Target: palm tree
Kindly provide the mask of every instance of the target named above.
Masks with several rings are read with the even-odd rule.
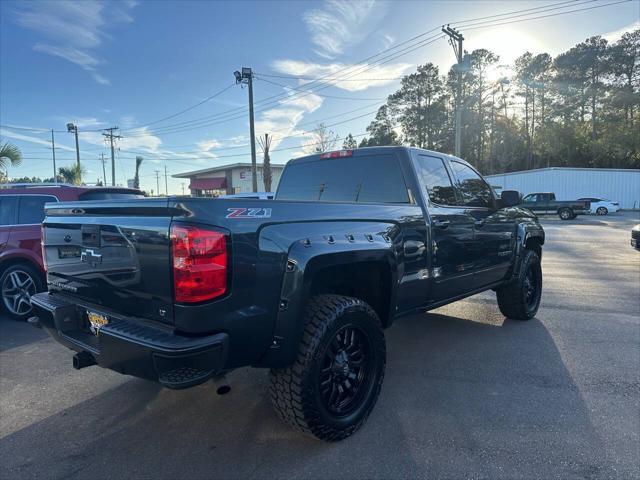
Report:
[[[22,161],[22,155],[18,147],[10,143],[6,142],[0,146],[0,169],[6,169],[10,166],[19,166]]]
[[[86,173],[86,171],[82,166],[77,165],[70,167],[60,167],[58,170],[58,175],[64,183],[79,185],[81,184],[82,175]]]

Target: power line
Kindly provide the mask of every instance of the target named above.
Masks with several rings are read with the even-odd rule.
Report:
[[[360,61],[355,64],[342,68],[337,71],[322,77],[304,86],[312,88],[314,83],[324,84],[319,90],[332,86],[332,83],[323,80],[342,71],[346,71],[349,79],[354,74],[361,73],[376,67],[377,63],[369,65],[364,63],[374,58],[396,49],[428,34],[438,29],[439,27],[427,31],[415,36],[410,39],[383,50]],[[173,125],[163,127],[168,134],[168,128],[184,126],[191,124],[202,123],[199,127],[208,126],[212,124],[208,120],[225,117],[224,122],[244,117],[244,113],[237,116],[239,112],[246,112],[247,107],[238,107],[226,111]],[[392,60],[415,50],[415,47],[419,47],[427,45],[431,43],[441,35],[439,34],[434,37],[424,39],[388,56],[383,57],[386,61],[379,64],[387,63]],[[290,95],[283,93],[268,97],[255,104],[272,105],[279,102],[293,101],[311,94],[307,92],[303,95]],[[356,68],[362,71],[347,72]],[[155,134],[162,134],[158,129]]]
[[[173,114],[161,118],[151,122],[149,122],[142,126],[136,128],[144,128],[154,124],[156,124],[175,117],[183,114],[215,98],[224,93],[235,85],[235,83],[232,83],[221,90],[215,93],[201,101],[193,105]]]
[[[545,18],[557,16],[596,9],[619,4],[631,2],[633,0],[619,0],[619,1],[588,7],[550,14],[517,20],[500,22],[501,23],[494,23],[489,25],[462,27],[467,30],[471,30],[490,27],[499,26],[508,24]]]
[[[564,0],[566,1],[557,2],[530,8],[501,13],[482,17],[478,17],[470,19],[450,22],[449,21],[448,25],[458,25],[464,23],[475,22],[481,20],[485,20],[491,18],[493,18],[526,12],[538,13],[540,12],[531,12],[537,10],[544,9],[548,7],[567,8],[571,6],[570,4],[575,4],[581,0]],[[565,7],[561,7],[561,5],[565,5]],[[588,0],[591,1],[597,1],[595,0]]]
[[[288,89],[300,92],[305,92],[316,95],[321,97],[328,98],[347,100],[351,100],[374,101],[386,100],[386,97],[370,98],[359,98],[339,96],[323,94],[318,93],[312,90],[304,89],[287,85],[272,81],[262,78],[263,79],[258,78],[259,80],[278,86]]]
[[[631,0],[624,0],[588,7],[568,10],[547,15],[529,17],[545,11],[557,10],[565,8],[570,8],[575,5],[582,5],[587,3],[591,3],[596,0],[590,0],[582,2],[572,1],[559,3],[510,12],[449,23],[453,25],[474,22],[463,28],[470,29],[485,28],[495,26],[556,16],[610,6],[627,2]],[[208,126],[208,122],[197,127],[192,123],[202,121],[202,118],[176,124],[182,128],[175,128],[176,125],[162,127],[167,130],[165,133],[155,132],[150,133],[162,134],[177,133],[202,127]],[[342,71],[358,68],[358,63],[344,68],[319,78],[312,80],[310,84],[304,85],[309,86],[314,83],[324,83],[334,81],[346,81],[350,80],[347,76],[340,78],[336,78],[335,74]],[[359,62],[363,63],[369,60],[408,43],[415,39],[423,37],[437,29],[437,27],[429,31],[424,32],[390,48],[386,49]],[[220,118],[226,115],[228,118],[219,122],[212,123],[222,123],[243,117],[244,114],[239,117],[233,117],[233,112],[237,112],[240,110],[247,110],[243,106],[203,118],[211,118],[215,117]],[[384,58],[392,58],[384,62],[385,63],[424,46],[422,43],[427,41],[423,40],[402,50],[402,53],[397,52]],[[5,128],[14,129],[19,129],[41,133],[47,132],[48,130],[25,127],[18,127],[4,126]],[[257,103],[264,103],[271,99],[279,97],[281,99],[287,94],[281,94],[268,97]],[[370,66],[362,65],[360,69],[364,68],[369,69],[374,68],[379,65],[377,63]],[[304,95],[299,95],[298,99],[315,92],[310,91]],[[358,73],[355,70],[346,74],[352,76]],[[490,18],[497,19],[490,21],[477,21]],[[268,102],[271,104],[279,102],[279,99]],[[525,15],[523,12],[532,12]],[[354,79],[351,81],[359,81],[359,79]],[[519,17],[527,16],[527,18],[519,18]],[[384,59],[380,59],[375,62],[379,62]],[[290,97],[291,100],[296,100]]]
[[[391,81],[400,80],[404,77],[390,77],[388,78],[360,78],[352,79],[330,78],[324,79],[327,81],[354,82],[367,81]],[[311,80],[315,81],[319,80],[319,77],[313,77],[293,75],[280,75],[261,73],[255,73],[259,77],[279,78],[286,79]]]
[[[443,36],[439,34],[411,45],[400,51],[382,58],[376,64],[366,65],[359,66],[360,71],[348,72],[346,79],[394,60],[432,43]],[[226,123],[235,119],[244,118],[245,113],[241,113],[218,120],[194,120],[193,123],[185,122],[183,126],[177,125],[165,129],[161,131],[150,132],[158,135],[164,135],[172,133],[179,133],[222,123]],[[312,94],[316,94],[318,90],[323,90],[333,85],[325,82],[325,85],[320,86],[314,92],[306,91],[304,94],[298,93],[291,95],[285,93],[274,96],[279,98],[266,102],[264,101],[256,103],[263,103],[262,107],[256,111],[261,112],[267,110],[276,104],[280,104],[298,100]],[[348,68],[358,67],[356,65]]]
[[[319,119],[296,124],[294,128],[298,128],[302,126],[321,123],[334,118],[340,117],[379,105],[377,101],[376,103],[370,104],[333,115]],[[205,151],[201,150],[191,151],[183,151],[172,153],[168,153],[168,155],[174,154],[191,154],[214,153],[224,151],[235,150],[248,147],[251,145],[247,143],[247,144],[236,145],[228,147],[214,148]],[[121,150],[121,152],[135,154],[139,154],[143,155],[154,154],[154,152],[152,151]],[[284,129],[274,130],[270,133],[275,134],[288,131],[291,129],[287,128]],[[173,146],[173,148],[188,147],[193,146],[193,144],[187,144],[189,145]],[[169,148],[172,146],[164,146],[164,148]],[[370,111],[366,114],[369,115]]]

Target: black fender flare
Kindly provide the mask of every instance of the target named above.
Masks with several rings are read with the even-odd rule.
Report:
[[[289,248],[279,303],[272,344],[257,366],[278,368],[287,366],[294,361],[300,340],[305,327],[302,321],[305,307],[311,293],[311,288],[314,276],[324,268],[361,262],[379,262],[385,266],[391,276],[389,284],[391,288],[390,297],[391,305],[395,304],[398,274],[398,264],[393,244],[387,235],[382,234],[360,235],[320,235],[312,236],[293,242]],[[392,316],[394,308],[389,308],[389,315]],[[385,323],[389,319],[380,319]]]
[[[541,246],[545,243],[545,231],[539,223],[529,222],[522,222],[517,225],[517,229],[514,265],[512,270],[511,279],[517,278],[519,274],[522,256],[523,252],[526,248],[527,242],[534,238]]]

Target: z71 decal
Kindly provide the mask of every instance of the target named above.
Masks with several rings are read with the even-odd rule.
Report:
[[[239,208],[228,208],[228,213],[225,218],[271,218],[271,208]]]

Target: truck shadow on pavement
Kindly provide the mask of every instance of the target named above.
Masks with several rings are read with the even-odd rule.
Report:
[[[21,320],[16,320],[6,317],[2,311],[0,310],[0,335],[0,352],[49,338],[44,330],[38,330],[30,326],[27,328],[22,328],[26,322]]]
[[[567,370],[551,336],[541,321],[514,322],[495,317],[495,308],[463,305],[453,314],[433,313],[402,318],[388,331],[388,365],[381,397],[366,425],[353,437],[339,444],[327,444],[295,432],[281,422],[272,411],[267,392],[267,372],[243,368],[231,374],[232,393],[219,398],[210,383],[185,391],[171,391],[135,378],[4,437],[0,443],[0,477],[4,479],[43,476],[50,478],[276,478],[289,477],[303,478],[496,477],[530,477],[605,476],[612,475],[603,445],[594,431],[580,393]],[[466,320],[465,316],[486,318],[482,322]]]

